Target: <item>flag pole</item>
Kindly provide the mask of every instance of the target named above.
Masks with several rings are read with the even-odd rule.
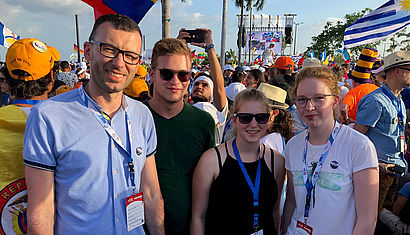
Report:
[[[76,30],[77,47],[78,59],[78,63],[81,63],[80,51],[79,36],[78,21],[78,16],[79,15],[75,14]]]

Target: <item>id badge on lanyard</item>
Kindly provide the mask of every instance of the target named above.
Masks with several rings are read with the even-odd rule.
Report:
[[[130,231],[144,224],[145,223],[144,216],[144,207],[143,194],[141,191],[140,193],[133,195],[132,195],[126,199],[126,210],[127,226],[127,230]]]

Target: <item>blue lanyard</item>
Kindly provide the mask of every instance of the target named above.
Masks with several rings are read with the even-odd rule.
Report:
[[[307,192],[305,206],[305,212],[304,214],[305,224],[306,222],[309,214],[311,198],[312,192],[315,187],[320,172],[323,166],[323,164],[329,152],[330,148],[334,141],[341,127],[340,123],[336,122],[335,121],[335,125],[327,143],[324,150],[319,159],[319,161],[313,173],[310,181],[308,175],[307,171],[307,167],[306,158],[308,145],[309,133],[307,133],[305,140],[305,144],[303,156],[303,161],[304,165],[303,172],[303,177],[305,184],[305,185]]]
[[[43,100],[35,100],[23,99],[19,99],[14,101],[10,104],[20,104],[35,105],[41,102]]]
[[[397,103],[397,101],[396,98],[392,96],[392,94],[386,89],[388,89],[384,83],[381,87],[381,88],[383,92],[390,100],[396,109],[397,110],[399,122],[398,123],[399,131],[404,134],[405,127],[404,123],[404,119],[403,110],[401,104],[400,97]]]
[[[101,106],[96,107],[89,101],[88,97],[85,92],[83,85],[80,86],[79,92],[82,99],[85,104],[89,109],[93,115],[106,131],[109,135],[127,154],[129,171],[130,173],[130,178],[131,184],[133,188],[133,194],[135,194],[135,173],[133,161],[131,153],[126,149],[118,135],[114,130],[110,124],[110,120],[107,119],[103,114],[103,110]],[[128,138],[130,148],[131,150],[132,143],[131,124],[128,112],[128,106],[125,100],[125,96],[122,99],[122,106],[124,107],[125,111],[126,122]]]
[[[259,197],[260,179],[261,169],[260,156],[258,159],[258,165],[255,182],[255,187],[253,184],[246,170],[240,157],[240,156],[236,143],[236,138],[235,138],[232,143],[232,147],[236,158],[248,184],[253,194],[253,199],[254,201],[253,206],[257,208],[259,205],[258,200],[259,202]],[[258,228],[258,216],[257,209],[256,211],[255,209],[253,225],[256,232]],[[260,151],[260,147],[258,153],[259,156]]]

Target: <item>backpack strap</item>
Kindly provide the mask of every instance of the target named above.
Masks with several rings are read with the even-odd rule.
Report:
[[[220,172],[222,168],[221,157],[220,153],[217,147],[214,147],[215,150],[217,154],[219,169]]]
[[[274,169],[274,159],[275,157],[274,152],[271,148],[270,151],[271,149],[271,171],[273,175]]]

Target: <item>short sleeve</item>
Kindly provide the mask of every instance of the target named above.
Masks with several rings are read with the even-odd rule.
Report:
[[[290,170],[290,161],[288,155],[289,157],[289,150],[288,145],[286,145],[285,150],[285,168],[286,170]]]
[[[409,200],[410,200],[410,182],[408,182],[400,189],[399,194],[403,195],[405,197]]]
[[[352,172],[354,173],[364,169],[375,167],[378,167],[378,162],[377,153],[374,144],[365,136],[361,134],[360,135],[363,139],[363,141],[357,141],[356,144],[356,150],[352,152]]]
[[[148,109],[148,112],[150,115],[149,114],[148,121],[149,125],[147,125],[147,156],[145,157],[148,157],[156,153],[157,143],[157,139],[155,125],[153,118],[151,114]]]
[[[32,167],[50,171],[54,171],[56,167],[56,160],[55,156],[53,152],[54,144],[54,136],[52,131],[52,127],[48,124],[47,120],[46,115],[42,113],[35,107],[33,107],[27,120],[26,128],[24,138],[24,148],[23,152],[24,160],[25,165]]]
[[[356,123],[362,125],[366,126],[375,127],[376,124],[380,118],[382,111],[382,107],[380,103],[373,97],[374,95],[372,92],[361,99],[358,106]]]

